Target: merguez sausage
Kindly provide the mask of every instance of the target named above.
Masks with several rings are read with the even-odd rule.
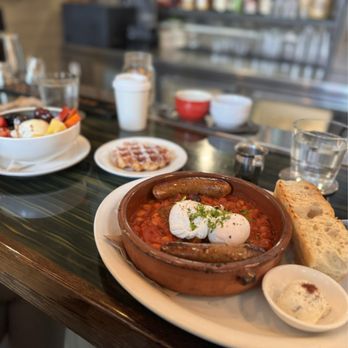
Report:
[[[190,260],[211,263],[223,263],[243,260],[260,255],[265,252],[265,250],[252,244],[244,244],[237,246],[233,246],[225,244],[194,243],[180,242],[171,242],[161,246],[161,250],[171,255]]]
[[[158,184],[153,187],[153,195],[158,199],[165,199],[174,196],[178,194],[201,194],[209,196],[214,198],[218,198],[223,197],[231,193],[232,189],[231,185],[227,182],[221,179],[212,178],[196,177],[188,177],[186,178],[181,178],[176,180],[165,182]]]

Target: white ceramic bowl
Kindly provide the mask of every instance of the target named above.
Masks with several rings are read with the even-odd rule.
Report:
[[[233,129],[238,127],[246,123],[249,117],[250,111],[253,103],[251,99],[244,96],[239,95],[227,94],[222,94],[212,98],[210,106],[210,113],[213,119],[215,125],[220,128],[227,129]]]
[[[262,283],[262,289],[265,296],[273,311],[285,322],[289,325],[298,329],[309,332],[322,332],[332,330],[343,326],[348,320],[348,295],[342,286],[330,277],[323,273],[311,268],[304,266],[290,264],[276,267],[270,270],[264,277]],[[330,313],[314,324],[304,322],[293,317],[288,314],[279,307],[276,302],[280,294],[288,284],[296,280],[306,280],[310,283],[314,284],[319,289],[326,299],[331,307]]]
[[[80,132],[80,122],[75,125],[63,131],[53,134],[35,138],[14,138],[0,137],[0,156],[7,159],[20,162],[35,162],[48,160],[57,156],[65,152],[76,140]],[[25,108],[14,109],[1,114],[5,116],[14,113],[27,113],[35,110],[35,107],[29,107]],[[46,107],[54,116],[62,110],[60,108]]]

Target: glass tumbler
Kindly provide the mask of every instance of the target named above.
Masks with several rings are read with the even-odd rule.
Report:
[[[33,85],[37,84],[37,80],[45,76],[45,64],[43,60],[37,57],[29,57],[27,60],[27,66],[25,78],[25,82],[29,85]]]
[[[78,108],[79,96],[79,77],[69,73],[63,72],[57,72],[55,73],[47,73],[42,77],[37,80],[38,84],[39,94],[44,106],[62,107],[66,106],[70,108]]]
[[[338,188],[335,179],[342,163],[345,154],[347,150],[348,139],[347,136],[347,127],[345,124],[328,120],[312,119],[301,119],[294,122],[294,128],[292,137],[291,156],[291,175],[296,179],[302,179],[312,183],[319,188],[324,195],[333,192]]]
[[[155,101],[155,69],[154,69],[152,56],[150,53],[139,51],[131,51],[125,53],[124,60],[124,64],[121,72],[130,73],[137,73],[146,76],[151,84],[150,94],[149,99],[149,106],[152,107]]]

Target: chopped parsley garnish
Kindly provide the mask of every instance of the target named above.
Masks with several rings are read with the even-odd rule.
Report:
[[[199,217],[207,219],[207,225],[210,232],[220,225],[222,227],[225,221],[229,219],[230,215],[230,212],[222,208],[214,207],[207,207],[202,204],[198,204],[193,213],[190,208],[188,211],[189,215],[188,213],[190,223],[190,227],[192,231],[196,229],[197,225],[195,224],[194,220]]]
[[[242,209],[241,211],[240,209],[240,214],[242,214],[248,221],[249,219],[249,222],[255,221],[255,219],[250,217],[250,210],[246,209]]]

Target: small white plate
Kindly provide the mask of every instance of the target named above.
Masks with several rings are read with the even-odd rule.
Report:
[[[143,178],[173,172],[183,167],[187,161],[187,152],[180,146],[167,140],[153,137],[128,137],[114,140],[104,144],[97,149],[94,155],[94,158],[97,165],[104,170],[112,174],[130,178]],[[117,146],[125,142],[126,141],[134,141],[142,143],[147,143],[154,144],[166,147],[173,155],[173,159],[170,164],[160,169],[152,171],[145,171],[139,172],[121,169],[111,163],[110,155],[112,150]]]
[[[16,167],[10,170],[5,169],[8,165],[8,160],[2,159],[0,157],[0,175],[16,177],[30,177],[43,175],[48,174],[62,170],[70,167],[76,164],[85,158],[89,154],[91,147],[90,143],[86,138],[81,135],[79,135],[76,141],[67,151],[53,159],[28,166],[24,166],[21,168],[16,169]]]
[[[285,322],[289,325],[298,329],[309,332],[323,332],[335,329],[344,325],[348,320],[348,296],[344,289],[335,280],[323,273],[309,267],[298,265],[290,264],[276,267],[270,270],[264,277],[262,283],[262,290],[269,304],[274,312]],[[331,308],[330,313],[314,324],[304,322],[289,315],[285,312],[275,302],[287,285],[296,280],[306,280],[310,283],[314,284],[321,292],[328,302]]]

